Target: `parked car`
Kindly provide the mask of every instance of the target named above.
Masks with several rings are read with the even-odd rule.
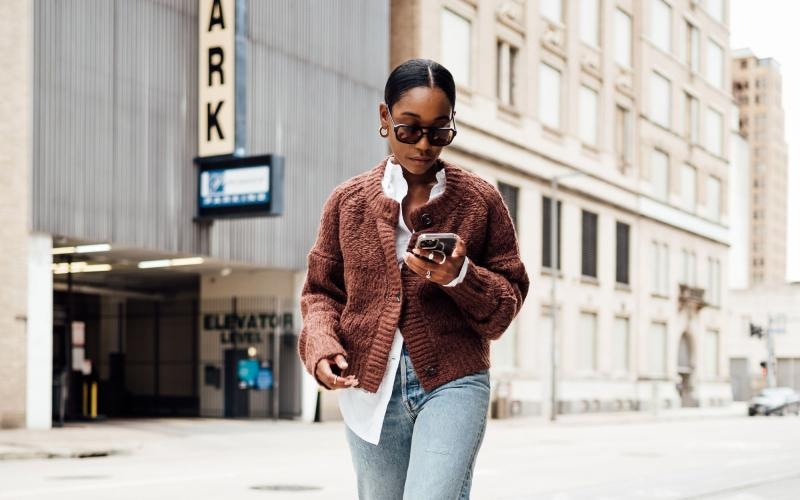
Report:
[[[787,387],[779,387],[777,388],[765,388],[759,394],[752,398],[749,404],[748,411],[749,416],[762,415],[785,415],[791,412],[796,415],[800,415],[800,395],[794,389]]]

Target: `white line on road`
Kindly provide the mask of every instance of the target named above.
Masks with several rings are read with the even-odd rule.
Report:
[[[761,479],[743,482],[735,485],[714,491],[682,497],[680,500],[700,500],[706,498],[712,498],[724,494],[731,493],[752,488],[758,486],[800,478],[800,474],[796,473],[780,475],[776,475]]]
[[[12,498],[29,497],[57,493],[97,490],[112,488],[132,487],[196,481],[225,479],[235,477],[236,473],[229,473],[217,475],[199,475],[143,480],[109,481],[101,483],[55,487],[39,488],[28,490],[20,490],[8,492],[0,492],[0,498]]]

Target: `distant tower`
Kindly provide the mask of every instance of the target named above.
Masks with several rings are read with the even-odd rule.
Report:
[[[740,129],[750,145],[751,168],[750,201],[750,273],[752,285],[784,283],[786,270],[787,202],[788,163],[784,127],[784,112],[782,106],[782,81],[779,64],[773,58],[758,58],[748,49],[734,51],[732,69],[733,93],[740,109]]]

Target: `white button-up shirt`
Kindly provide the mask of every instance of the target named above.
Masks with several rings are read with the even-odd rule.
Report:
[[[385,415],[392,392],[403,344],[403,338],[398,327],[395,333],[389,355],[389,360],[377,393],[371,393],[358,387],[341,390],[339,401],[340,410],[347,426],[362,439],[370,443],[378,445]],[[403,258],[412,235],[412,231],[405,223],[402,212],[402,202],[409,190],[401,167],[390,158],[387,162],[382,182],[383,191],[386,196],[395,200],[401,205],[395,236],[396,250],[398,265],[403,266]],[[445,169],[440,169],[436,175],[436,183],[431,189],[429,200],[436,198],[445,191]],[[468,267],[468,261],[466,257],[459,276],[445,286],[455,286],[463,281]]]

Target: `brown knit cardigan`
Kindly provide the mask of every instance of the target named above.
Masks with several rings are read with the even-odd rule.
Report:
[[[399,327],[421,383],[426,391],[463,376],[488,368],[490,364],[489,341],[499,338],[519,311],[529,287],[528,277],[520,259],[516,234],[507,209],[496,187],[442,159],[447,183],[443,194],[410,213],[414,232],[408,248],[410,252],[420,232],[454,232],[464,240],[470,261],[464,281],[454,287],[441,286],[414,273],[406,266],[398,266],[394,239],[401,205],[383,193],[382,180],[388,156],[372,169],[338,186],[324,205],[318,237],[308,256],[308,272],[301,298],[302,328],[297,349],[306,369],[313,375],[319,360],[338,354],[347,357],[349,367],[342,375],[354,374],[363,389],[376,393],[382,381],[395,331]]]

